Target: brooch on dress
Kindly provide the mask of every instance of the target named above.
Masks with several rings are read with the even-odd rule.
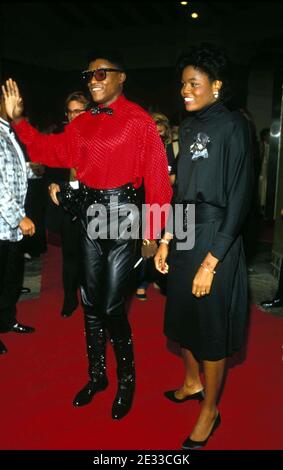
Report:
[[[210,141],[210,138],[204,133],[199,132],[196,137],[195,141],[194,142],[190,147],[190,152],[192,155],[191,159],[194,161],[199,159],[200,158],[208,158],[208,154],[207,145]]]

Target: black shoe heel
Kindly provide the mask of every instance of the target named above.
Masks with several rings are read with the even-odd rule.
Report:
[[[183,442],[182,447],[183,450],[187,450],[203,448],[207,443],[209,439],[210,438],[221,423],[221,419],[220,414],[219,412],[215,420],[212,428],[208,436],[205,440],[201,441],[195,441],[193,440],[189,437]]]

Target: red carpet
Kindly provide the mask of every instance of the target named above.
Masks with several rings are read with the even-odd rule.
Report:
[[[18,320],[36,327],[36,333],[29,335],[6,334],[1,336],[9,351],[7,355],[0,357],[1,371],[1,449],[116,449],[179,450],[182,442],[189,433],[197,416],[199,406],[198,402],[172,403],[163,397],[163,390],[174,388],[182,384],[182,361],[167,348],[162,329],[164,298],[154,288],[149,288],[149,298],[148,302],[133,301],[130,313],[134,336],[137,373],[137,390],[133,409],[127,417],[117,422],[111,420],[111,407],[116,388],[114,356],[109,346],[108,357],[110,385],[106,391],[97,395],[89,406],[77,409],[72,406],[72,400],[75,394],[87,382],[87,366],[83,330],[82,311],[78,310],[71,318],[63,319],[59,314],[62,302],[60,248],[49,245],[49,251],[44,257],[44,262],[41,299],[20,302]],[[222,424],[208,444],[206,449],[283,449],[283,435],[282,431],[283,413],[282,401],[283,391],[283,319],[252,309],[250,333],[245,359],[240,355],[231,362],[224,392],[219,408],[222,416]]]

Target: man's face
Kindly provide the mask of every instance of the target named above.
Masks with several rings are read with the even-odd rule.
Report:
[[[117,98],[122,92],[123,86],[126,76],[124,72],[106,71],[106,78],[101,81],[96,80],[95,76],[92,77],[88,83],[88,87],[94,101],[99,104],[103,104],[107,106],[114,102]],[[105,68],[117,69],[118,67],[113,64],[105,59],[97,59],[89,64],[88,70],[93,70]]]
[[[84,112],[85,112],[86,105],[76,100],[72,100],[68,103],[67,112],[67,117],[69,122],[70,122],[76,117]]]

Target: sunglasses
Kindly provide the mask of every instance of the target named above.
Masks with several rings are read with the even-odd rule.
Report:
[[[82,72],[82,76],[85,81],[90,82],[93,77],[95,77],[96,81],[101,81],[105,80],[106,76],[107,76],[107,72],[123,72],[123,70],[122,69],[108,68],[98,68],[100,69],[90,70],[86,70]]]

